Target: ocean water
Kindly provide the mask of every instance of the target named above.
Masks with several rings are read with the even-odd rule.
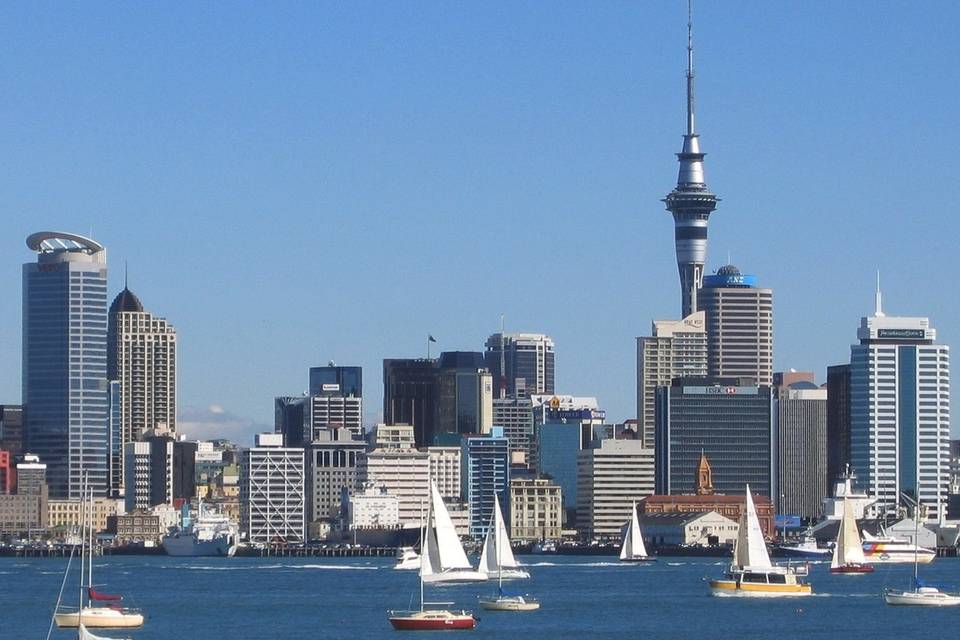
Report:
[[[767,600],[711,597],[704,579],[720,575],[726,563],[720,559],[664,558],[651,565],[624,565],[612,557],[524,556],[533,578],[511,584],[542,599],[541,610],[529,613],[486,612],[476,607],[476,596],[492,592],[497,583],[427,587],[427,601],[449,601],[474,610],[481,620],[471,637],[558,640],[564,638],[719,638],[833,639],[838,637],[899,638],[933,634],[952,636],[960,620],[960,607],[942,609],[886,606],[880,595],[885,586],[907,587],[912,575],[912,565],[878,566],[875,574],[859,576],[832,576],[825,563],[813,564],[810,577],[815,593],[813,597]],[[393,570],[391,558],[228,558],[106,557],[97,560],[94,578],[104,592],[125,594],[127,603],[143,608],[147,622],[139,631],[103,630],[102,635],[139,640],[227,638],[231,640],[392,638],[412,633],[393,631],[387,620],[386,609],[415,605],[419,587],[415,572]],[[0,558],[0,639],[45,639],[67,560]],[[939,559],[920,570],[925,579],[960,585],[960,559]],[[75,574],[66,596],[71,604],[77,597]],[[69,639],[76,633],[55,629],[50,637]]]

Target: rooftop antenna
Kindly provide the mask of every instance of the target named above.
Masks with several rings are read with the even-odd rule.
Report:
[[[501,313],[500,320],[500,399],[504,399],[506,396],[507,383],[505,373],[505,338],[504,329],[505,315]]]
[[[692,136],[695,132],[694,107],[694,81],[693,58],[692,29],[692,0],[688,0],[688,42],[687,51],[688,55],[687,80],[687,135]]]
[[[882,310],[882,295],[880,287],[880,273],[878,269],[876,276],[875,310],[875,317],[884,317],[885,315]]]
[[[126,259],[124,262],[124,288],[128,290],[128,262]]]

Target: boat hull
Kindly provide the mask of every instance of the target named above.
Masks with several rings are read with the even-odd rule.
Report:
[[[82,619],[83,626],[90,628],[137,628],[143,626],[144,620],[142,614],[131,612],[125,612],[107,607],[85,607],[79,615],[77,611],[59,613],[55,614],[55,624],[61,628],[77,628]]]
[[[423,582],[429,584],[476,582],[483,582],[488,580],[487,574],[478,571],[468,570],[451,570],[445,572],[427,575],[422,575]]]
[[[484,572],[488,579],[494,580],[502,578],[504,580],[528,579],[530,576],[529,572],[525,570],[517,568],[503,568],[498,572]]]
[[[476,625],[476,620],[470,613],[434,612],[427,611],[423,612],[416,612],[406,615],[390,615],[389,620],[394,630],[407,631],[428,631],[467,630],[474,629]]]
[[[635,557],[619,558],[620,562],[635,564],[641,564],[652,563],[657,561],[657,557],[647,556],[641,557]]]
[[[493,598],[491,599],[480,599],[480,604],[483,609],[493,611],[503,611],[518,612],[539,610],[541,604],[537,602],[520,601],[513,599],[499,599]]]
[[[167,555],[177,557],[232,557],[236,550],[236,546],[228,536],[217,537],[209,540],[197,540],[195,535],[186,534],[177,536],[163,536],[162,545]]]
[[[865,549],[864,555],[867,562],[871,564],[912,564],[915,560],[915,555],[913,551],[903,551],[889,552],[881,550],[869,550]],[[936,553],[927,550],[916,553],[916,562],[919,564],[926,564],[930,563],[934,560]]]
[[[874,572],[875,571],[873,566],[869,564],[848,564],[829,568],[830,572],[834,574],[861,575]]]
[[[942,593],[928,594],[913,592],[899,592],[889,591],[884,594],[885,602],[890,605],[909,606],[923,606],[932,607],[955,606],[960,605],[960,597]]]
[[[812,596],[812,587],[807,584],[757,584],[743,583],[730,579],[722,579],[720,580],[711,580],[709,584],[712,595],[720,597],[742,597],[765,598]]]

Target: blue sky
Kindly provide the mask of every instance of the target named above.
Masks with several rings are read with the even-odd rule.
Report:
[[[304,390],[308,366],[334,361],[364,366],[368,420],[380,413],[382,358],[424,356],[426,333],[437,336],[439,349],[479,349],[505,313],[508,330],[549,332],[556,340],[558,391],[598,397],[612,419],[632,418],[635,410],[635,336],[647,333],[652,319],[677,317],[680,301],[670,218],[660,201],[676,181],[676,159],[684,126],[685,2],[575,3],[213,3],[184,7],[155,3],[6,3],[0,6],[0,298],[0,403],[20,398],[20,264],[33,259],[22,239],[42,228],[91,234],[108,247],[112,297],[122,286],[123,261],[129,261],[131,287],[149,310],[173,321],[179,332],[180,406],[189,435],[244,435],[272,423],[272,398]],[[868,2],[697,2],[697,109],[709,185],[723,200],[710,222],[709,271],[731,260],[774,290],[776,368],[814,369],[822,381],[827,365],[846,361],[860,316],[872,309],[874,272],[880,269],[888,314],[929,315],[943,343],[955,342],[959,307],[953,273],[958,256],[953,204],[960,43],[953,33],[960,9],[952,3]]]

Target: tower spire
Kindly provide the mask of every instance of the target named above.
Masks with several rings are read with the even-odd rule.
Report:
[[[878,269],[876,276],[875,308],[875,317],[884,317],[885,315],[882,310],[882,294],[880,286],[880,273]]]
[[[701,150],[695,123],[692,18],[692,0],[688,0],[686,95],[686,128],[681,152],[677,154],[679,165],[677,184],[664,200],[675,221],[675,242],[682,297],[681,303],[682,317],[686,317],[698,310],[697,298],[702,282],[707,246],[707,224],[709,216],[716,208],[719,198],[709,190],[705,182],[703,161],[705,155]]]
[[[687,136],[691,136],[695,135],[694,94],[693,44],[692,33],[692,0],[688,0],[688,24],[687,67]]]

